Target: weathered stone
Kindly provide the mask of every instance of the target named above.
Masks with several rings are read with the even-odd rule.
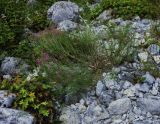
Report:
[[[159,46],[155,44],[151,44],[148,48],[149,49],[147,49],[150,54],[153,55],[160,55],[160,46]]]
[[[146,73],[143,77],[145,78],[144,82],[147,82],[149,84],[153,84],[155,82],[155,78],[148,72],[146,72]]]
[[[13,57],[4,57],[6,58],[2,61],[1,68],[1,73],[4,75],[15,75],[21,73],[27,73],[29,69],[29,65],[28,65],[21,60],[21,59]]]
[[[127,112],[130,108],[131,106],[131,102],[129,98],[121,98],[123,99],[119,99],[110,103],[108,109],[110,114],[123,114]]]
[[[130,87],[131,86],[132,86],[131,82],[127,81],[125,81],[123,85],[123,88],[126,89]]]
[[[1,90],[0,93],[0,107],[11,107],[14,100],[15,100],[16,96],[15,94],[9,93],[9,92],[5,90]]]
[[[80,123],[80,119],[78,113],[75,112],[77,111],[74,111],[70,110],[69,106],[68,108],[64,108],[62,111],[62,113],[60,117],[60,121],[61,121],[65,124],[79,124]]]
[[[63,20],[65,21],[60,21],[62,22],[58,23],[58,29],[62,31],[71,31],[77,28],[78,25],[76,25],[78,24],[69,20]]]
[[[147,62],[148,58],[148,53],[146,52],[141,52],[143,53],[139,53],[138,56],[142,62]]]
[[[102,12],[97,18],[97,20],[102,21],[102,22],[107,20],[111,19],[111,16],[112,10],[106,10]]]
[[[143,85],[142,83],[138,89],[139,91],[144,92],[144,93],[149,92],[149,85],[147,83],[143,83]]]
[[[109,104],[112,100],[112,96],[110,95],[106,92],[102,92],[99,98],[100,101],[103,105],[108,106]]]
[[[160,64],[160,55],[154,55],[153,57],[154,61],[158,64]]]
[[[153,114],[160,114],[160,106],[159,102],[160,104],[160,99],[156,98],[158,99],[150,98],[141,98],[137,100],[137,104],[140,108],[140,109],[145,111],[148,112],[152,113]]]
[[[100,81],[98,81],[96,88],[96,95],[99,96],[101,95],[99,94],[101,94],[104,89],[105,91],[105,85]]]
[[[62,1],[61,1],[54,3],[48,10],[48,18],[52,20],[55,24],[57,24],[65,20],[76,21],[77,21],[79,17],[79,13],[80,9],[77,4],[76,4],[72,2]]]
[[[12,109],[4,108],[0,108],[0,124],[35,124],[35,121],[33,116],[26,112]]]
[[[133,87],[130,88],[125,90],[123,94],[129,97],[134,97],[136,92],[136,89]]]

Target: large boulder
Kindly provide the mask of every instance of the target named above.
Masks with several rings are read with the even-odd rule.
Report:
[[[21,73],[27,73],[29,69],[29,65],[28,65],[21,60],[21,59],[13,57],[4,57],[6,58],[2,61],[1,68],[0,69],[2,74],[5,75],[15,75]]]
[[[0,108],[0,124],[34,124],[35,122],[34,117],[26,112],[12,109],[4,108]]]
[[[47,15],[48,13],[48,19],[50,19],[56,24],[57,24],[65,20],[76,21],[79,19],[79,15],[80,9],[77,4],[74,3],[69,1],[61,1],[54,3],[48,10]]]

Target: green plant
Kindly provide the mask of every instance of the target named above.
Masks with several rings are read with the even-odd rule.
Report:
[[[152,25],[150,32],[151,33],[151,37],[158,41],[159,39],[160,41],[160,22],[156,22],[156,23]]]
[[[149,72],[155,77],[159,77],[160,76],[160,72],[158,67],[157,66],[157,65],[152,62],[145,62],[144,61],[143,66],[140,70],[144,72]]]
[[[118,65],[126,61],[131,61],[133,58],[134,53],[135,55],[136,50],[134,46],[134,40],[133,35],[130,31],[129,26],[118,28],[114,25],[110,25],[104,36],[95,35],[95,31],[94,33],[88,25],[83,31],[78,30],[67,34],[63,32],[57,35],[58,34],[51,33],[45,34],[33,41],[30,42],[35,43],[34,52],[37,59],[37,63],[40,67],[44,67],[44,71],[46,72],[49,77],[50,81],[55,81],[62,86],[64,93],[73,92],[75,93],[80,91],[86,89],[93,84],[96,76],[106,68],[111,69],[113,65]],[[104,45],[100,45],[99,40],[100,37],[106,40],[105,42],[101,41]],[[59,93],[63,93],[62,91]]]
[[[85,90],[90,88],[93,86],[95,77],[94,77],[95,75],[91,69],[90,68],[80,64],[73,64],[75,63],[66,64],[50,63],[43,66],[42,65],[42,70],[45,70],[47,74],[47,78],[48,80],[58,82],[56,86],[54,87],[55,95],[56,99],[59,99],[60,102],[64,102],[62,98],[62,96],[69,94],[76,95],[80,95],[80,92],[85,91]]]
[[[1,0],[0,13],[1,17],[0,15],[0,49],[2,49],[8,51],[13,50],[11,49],[16,49],[20,41],[21,43],[25,37],[25,29],[29,29],[32,31],[36,32],[43,29],[48,26],[50,25],[50,23],[47,19],[47,10],[50,4],[45,3],[44,5],[44,2],[39,2],[32,6],[27,4],[27,0],[19,0],[21,1],[13,0]]]
[[[96,39],[95,35],[91,34],[93,33],[87,29],[85,32],[76,32],[69,34],[67,34],[63,33],[58,35],[49,33],[44,35],[35,41],[31,41],[36,43],[35,44],[35,52],[37,60],[38,65],[42,67],[49,77],[47,78],[51,81],[55,81],[58,82],[57,95],[59,91],[60,94],[75,94],[85,89],[93,84],[94,76],[93,70],[91,68],[91,61],[95,55],[97,50],[96,45]]]
[[[136,53],[135,41],[134,37],[134,33],[131,32],[130,27],[129,25],[122,27],[117,27],[113,24],[110,24],[109,22],[108,29],[106,32],[106,36],[104,37],[105,41],[104,42],[104,46],[103,44],[105,54],[107,57],[109,62],[113,64],[111,65],[118,65],[124,62],[125,61],[132,61],[133,59],[133,57]]]
[[[38,76],[37,73],[36,71],[32,76],[31,73],[27,79],[17,76],[11,81],[3,80],[1,84],[0,89],[7,90],[8,90],[13,93],[16,93],[16,99],[13,107],[19,109],[28,111],[33,114],[37,119],[37,123],[44,123],[42,122],[48,123],[52,123],[49,121],[52,121],[56,113],[56,111],[54,111],[54,97],[52,93],[52,89],[54,85],[53,83],[49,83],[45,82],[45,81],[41,75]],[[30,76],[30,80],[29,78]]]
[[[103,11],[103,7],[99,4],[98,4],[94,6],[90,6],[88,2],[86,5],[83,5],[84,10],[81,14],[81,16],[89,21],[90,21],[96,17]]]
[[[5,48],[6,46],[16,44],[18,39],[21,39],[22,33],[23,35],[23,30],[25,26],[26,20],[25,21],[27,11],[26,6],[25,0],[24,0],[17,2],[15,1],[17,0],[2,0],[1,3],[0,9],[1,13],[0,28],[0,42],[1,48],[3,47]]]
[[[152,2],[148,0],[102,0],[99,6],[101,11],[97,11],[96,15],[101,14],[99,13],[103,10],[108,9],[112,9],[113,11],[112,15],[114,16],[112,17],[121,17],[126,19],[130,19],[137,15],[143,18],[143,17],[154,18],[159,18],[160,13],[159,8],[160,8],[159,4],[157,4],[152,1]],[[93,13],[95,9],[96,10],[95,8],[93,11]],[[95,15],[92,16],[95,17]]]

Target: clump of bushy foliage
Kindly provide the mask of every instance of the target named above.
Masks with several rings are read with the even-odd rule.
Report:
[[[26,21],[26,4],[24,0],[17,2],[15,1],[17,0],[2,0],[1,3],[0,9],[1,13],[0,28],[0,46],[5,46],[16,44],[18,37],[19,39],[21,35],[24,31],[24,29]]]
[[[103,0],[99,3],[101,4],[96,5],[93,9],[90,9],[90,7],[85,6],[86,11],[87,12],[83,14],[84,17],[88,19],[93,19],[97,16],[104,10],[108,9],[112,9],[113,11],[112,16],[118,18],[116,17],[121,17],[125,19],[131,19],[136,16],[138,15],[139,16],[142,18],[153,18],[151,19],[159,18],[160,16],[160,10],[159,12],[160,6],[159,1],[141,0]]]
[[[110,23],[108,25],[108,30],[107,28],[106,35],[102,38],[105,39],[104,44],[104,52],[107,57],[109,62],[112,63],[112,66],[121,64],[125,61],[133,61],[134,55],[136,54],[137,50],[136,46],[135,45],[135,41],[134,34],[131,30],[130,25],[127,25],[123,27],[118,27],[114,24]]]
[[[104,41],[99,42],[100,38],[90,27],[86,26],[87,28],[82,31],[77,31],[67,34],[63,32],[57,35],[58,34],[49,33],[45,34],[38,38],[35,38],[30,42],[35,43],[34,52],[37,59],[37,64],[47,73],[49,81],[53,81],[59,82],[58,84],[62,85],[60,93],[64,92],[64,94],[73,92],[74,93],[78,93],[81,91],[86,89],[93,84],[98,74],[103,71],[107,68],[109,69],[114,65],[118,65],[126,61],[132,61],[132,58],[135,53],[134,42],[133,36],[130,32],[129,27],[118,28],[114,25],[110,25],[108,29],[105,36],[103,36]]]
[[[50,4],[47,4],[47,3],[43,1],[41,2],[37,2],[37,3],[33,5],[29,5],[27,4],[28,0],[18,0],[20,1],[14,0],[1,0],[0,13],[0,49],[4,51],[4,50],[9,51],[9,50],[11,51],[12,49],[17,47],[20,41],[24,39],[25,37],[24,33],[26,32],[26,29],[30,29],[30,30],[35,32],[43,29],[48,26],[49,26],[50,22],[47,19],[47,9]]]
[[[155,24],[153,24],[150,31],[152,38],[155,38],[155,40],[159,41],[160,39],[160,22],[155,22]],[[160,46],[160,43],[158,41],[159,44]]]
[[[131,18],[137,15],[138,15],[143,18],[144,17],[154,18],[158,18],[160,14],[159,9],[160,6],[147,0],[117,0],[113,1],[109,0],[103,0],[102,5],[103,6],[107,8],[112,8],[114,12],[115,17],[116,16],[120,16],[126,18]]]
[[[0,89],[3,90],[8,90],[8,91],[16,94],[16,99],[14,102],[13,108],[18,109],[24,110],[29,112],[34,115],[37,119],[37,123],[53,123],[53,117],[55,120],[56,113],[55,106],[55,102],[54,95],[52,90],[55,85],[53,81],[53,84],[51,81],[50,83],[46,81],[44,74],[39,72],[38,70],[34,70],[34,73],[28,75],[28,77],[24,77],[17,75],[16,77],[9,81],[10,80],[3,80],[0,86]]]

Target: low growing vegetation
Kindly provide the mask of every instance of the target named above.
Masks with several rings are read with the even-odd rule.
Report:
[[[135,45],[134,33],[130,30],[130,26],[117,27],[116,25],[106,22],[108,28],[104,31],[102,35],[97,34],[90,25],[85,24],[85,28],[76,30],[72,32],[62,32],[51,27],[51,29],[47,29],[47,27],[51,26],[51,22],[47,20],[47,10],[52,4],[59,0],[37,0],[37,3],[32,5],[28,5],[26,0],[16,1],[18,0],[2,0],[0,7],[1,13],[0,18],[0,61],[7,55],[18,57],[23,59],[33,67],[38,69],[28,75],[17,75],[11,80],[3,80],[0,86],[0,89],[7,90],[17,95],[13,108],[20,109],[27,111],[34,115],[37,119],[38,124],[45,123],[50,124],[54,122],[58,113],[57,108],[57,103],[64,104],[70,96],[75,103],[77,99],[74,100],[74,96],[80,96],[83,90],[83,93],[92,87],[96,82],[102,72],[110,70],[114,66],[122,65],[124,61],[133,62],[133,56],[137,53],[137,49]],[[159,1],[154,2],[149,0],[103,0],[93,8],[89,7],[93,0],[73,0],[78,4],[84,8],[84,10],[81,14],[81,16],[89,21],[96,18],[104,9],[113,9],[113,17],[121,17],[126,19],[130,19],[137,15],[141,17],[146,17],[155,19],[160,17],[160,11]],[[148,37],[148,44],[144,47],[148,47],[152,43],[160,43],[160,30],[159,23],[153,26],[151,36]],[[157,71],[157,68],[149,63],[144,63],[144,67],[140,70],[145,71],[150,70],[154,76],[160,75]],[[143,79],[138,77],[134,82],[142,82]],[[28,30],[33,32],[30,34],[26,33]]]

